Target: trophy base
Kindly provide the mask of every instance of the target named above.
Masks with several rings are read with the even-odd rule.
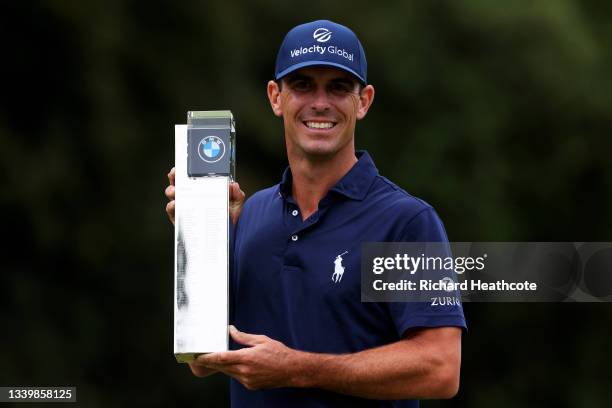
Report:
[[[178,363],[188,363],[193,361],[200,355],[206,353],[179,353],[174,355]]]

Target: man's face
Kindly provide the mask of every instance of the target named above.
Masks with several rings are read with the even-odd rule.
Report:
[[[356,120],[364,117],[373,99],[374,89],[370,84],[361,90],[357,81],[347,72],[333,68],[321,67],[302,68],[282,79],[282,86],[279,90],[278,84],[272,80],[268,85],[268,94],[274,113],[283,118],[288,154],[313,158],[331,156],[346,150],[354,151],[354,135]]]

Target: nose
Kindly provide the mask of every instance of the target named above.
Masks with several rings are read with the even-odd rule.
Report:
[[[311,109],[318,112],[321,112],[329,110],[330,106],[329,96],[327,91],[325,87],[319,86],[313,94],[313,98],[311,104]]]

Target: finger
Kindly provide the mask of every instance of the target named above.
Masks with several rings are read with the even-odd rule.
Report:
[[[173,167],[170,171],[168,175],[168,178],[171,185],[175,185],[175,167]]]
[[[237,204],[241,204],[245,199],[245,194],[240,188],[239,183],[235,182],[231,182],[233,183],[230,183],[230,201],[232,201],[234,205]]]
[[[174,225],[175,221],[175,202],[174,200],[169,202],[166,205],[166,211],[170,220]]]
[[[235,351],[221,352],[217,352],[199,355],[196,360],[196,364],[218,369],[222,367],[233,365],[237,364],[241,362],[241,354],[239,349]]]
[[[243,376],[242,369],[243,365],[234,365],[228,365],[210,366],[206,368],[214,372],[220,372],[227,375],[232,377],[238,380]]]
[[[251,334],[239,331],[234,325],[229,325],[229,331],[231,336],[234,341],[239,344],[249,346],[254,346],[263,342],[267,338],[264,336]]]
[[[232,182],[229,187],[230,187],[230,198],[229,213],[231,220],[234,225],[236,224],[240,215],[243,204],[245,200],[245,194],[240,188],[238,183]]]
[[[165,194],[168,199],[170,200],[174,200],[175,198],[175,188],[173,185],[169,185],[165,190]]]
[[[189,362],[189,366],[193,374],[198,377],[204,377],[212,374],[216,372],[216,370],[200,365],[194,362]]]

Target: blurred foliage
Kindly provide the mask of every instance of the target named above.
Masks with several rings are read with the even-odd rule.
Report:
[[[2,40],[0,135],[0,164],[4,181],[0,199],[5,235],[2,253],[0,311],[4,327],[0,345],[0,385],[77,385],[80,403],[89,407],[126,406],[227,406],[227,380],[219,375],[203,380],[195,378],[172,357],[172,230],[164,214],[166,174],[173,162],[173,124],[185,122],[186,110],[232,109],[238,122],[238,178],[247,194],[277,182],[286,162],[281,121],[272,115],[265,94],[265,83],[271,78],[276,51],[285,33],[295,24],[326,17],[355,29],[368,55],[370,81],[376,86],[376,101],[366,120],[358,125],[357,146],[369,150],[383,174],[436,207],[453,241],[612,241],[612,166],[609,158],[612,123],[612,3],[592,1],[370,1],[293,3],[264,0],[238,2],[90,0],[86,2],[53,1],[5,2],[0,6],[0,32]],[[612,333],[610,307],[603,304],[466,304],[470,331],[464,339],[462,389],[456,400],[424,402],[424,406],[489,407],[599,407],[611,405],[608,343]]]

